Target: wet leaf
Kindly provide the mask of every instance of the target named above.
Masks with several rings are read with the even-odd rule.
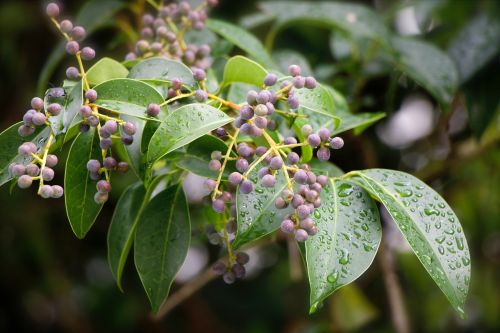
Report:
[[[88,69],[87,73],[87,79],[90,85],[93,86],[97,85],[111,79],[126,78],[129,72],[123,65],[115,60],[110,58],[105,57],[101,59],[90,68]]]
[[[252,60],[242,56],[237,56],[230,58],[227,62],[224,70],[222,86],[228,85],[232,83],[246,83],[258,86],[262,85],[267,72],[262,66]]]

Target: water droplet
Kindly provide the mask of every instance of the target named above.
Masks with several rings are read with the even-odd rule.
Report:
[[[328,282],[333,284],[333,283],[337,282],[339,275],[338,271],[335,270],[335,271],[327,276],[327,280]]]

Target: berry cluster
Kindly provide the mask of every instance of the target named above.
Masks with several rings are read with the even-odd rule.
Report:
[[[203,30],[207,16],[206,7],[214,7],[218,4],[218,0],[208,0],[194,9],[186,0],[179,3],[170,3],[159,8],[157,17],[147,14],[143,16],[143,27],[141,31],[141,39],[136,43],[134,52],[127,53],[126,60],[132,60],[138,58],[146,58],[154,56],[164,56],[172,59],[179,60],[190,66],[203,69],[207,69],[211,64],[210,51],[210,47],[205,44],[201,45],[189,44],[185,42],[184,37],[187,32],[192,29],[197,30]]]
[[[230,284],[234,283],[238,279],[242,279],[245,277],[246,273],[245,265],[249,262],[250,258],[248,254],[244,252],[237,252],[234,257],[234,263],[228,265],[224,262],[220,260],[215,263],[212,267],[213,271],[218,275],[222,276],[225,283]]]

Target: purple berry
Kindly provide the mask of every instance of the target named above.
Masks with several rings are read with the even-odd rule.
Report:
[[[182,80],[179,78],[175,78],[171,81],[172,87],[175,90],[180,90],[182,87]]]
[[[255,154],[260,157],[261,156],[265,154],[267,152],[268,148],[264,146],[258,146],[255,151]]]
[[[239,185],[242,181],[242,175],[238,172],[233,172],[229,175],[228,180],[229,182],[234,185]]]
[[[18,154],[24,156],[29,156],[33,153],[36,153],[37,148],[35,144],[31,142],[26,142],[22,144],[21,144],[18,149]]]
[[[116,169],[117,169],[117,171],[124,173],[128,171],[129,169],[129,164],[126,162],[123,161],[119,162]]]
[[[94,89],[90,89],[85,92],[85,98],[89,100],[89,102],[93,103],[94,102],[97,100],[97,93]]]
[[[92,115],[87,118],[88,125],[89,124],[91,126],[95,127],[99,125],[99,118],[93,115]]]
[[[281,231],[282,231],[287,234],[290,234],[294,232],[295,228],[294,222],[293,221],[289,219],[284,219],[286,220],[283,220],[280,226]]]
[[[248,104],[251,105],[255,105],[257,100],[258,93],[256,91],[252,90],[248,91],[246,98]]]
[[[311,218],[307,218],[300,221],[299,224],[302,229],[309,230],[314,224],[313,220]]]
[[[295,172],[294,177],[293,177],[295,181],[299,184],[305,184],[307,181],[307,173],[303,170],[299,170]]]
[[[297,76],[293,78],[293,84],[295,88],[300,89],[304,87],[305,83],[305,78],[301,76]]]
[[[135,51],[139,54],[143,54],[149,51],[150,47],[150,45],[148,41],[146,40],[138,40],[135,46]]]
[[[309,136],[312,132],[313,130],[311,126],[312,125],[306,124],[302,126],[301,131],[302,135],[307,136],[305,137]]]
[[[290,108],[293,109],[298,109],[299,105],[299,101],[297,97],[294,95],[290,95],[287,99],[287,103]]]
[[[87,105],[83,105],[82,107],[81,105],[79,112],[82,117],[86,118],[91,116],[92,114],[92,109]]]
[[[255,118],[254,121],[255,126],[256,126],[261,129],[263,129],[267,127],[267,119],[264,117],[259,116]]]
[[[275,112],[275,108],[273,104],[270,102],[268,102],[264,105],[266,106],[268,111],[267,114],[268,115],[270,115],[274,113]]]
[[[66,69],[66,75],[68,79],[72,80],[76,80],[80,77],[80,73],[78,69],[75,67],[71,66]]]
[[[58,158],[57,156],[52,154],[48,154],[46,158],[46,166],[51,168],[55,167],[58,163]]]
[[[334,149],[340,149],[344,146],[344,142],[342,138],[340,137],[333,137],[330,141],[330,146]]]
[[[23,119],[24,125],[28,126],[32,125],[32,117],[38,112],[33,109],[30,109],[23,115]],[[42,106],[43,108],[43,105]]]
[[[103,161],[103,167],[107,169],[108,170],[112,170],[117,166],[117,162],[115,158],[111,157],[106,157]]]
[[[286,202],[282,197],[278,197],[277,199],[276,197],[275,203],[275,207],[278,209],[283,209],[287,207],[287,203]]]
[[[328,180],[328,177],[324,175],[319,175],[317,178],[317,182],[323,187],[327,184]]]
[[[236,254],[236,262],[242,265],[244,265],[248,263],[250,259],[249,255],[245,252],[239,252],[237,253]]]
[[[193,75],[194,79],[198,81],[202,81],[206,78],[206,74],[204,70],[199,68],[194,68],[193,71]]]
[[[147,106],[147,111],[146,111],[149,116],[154,117],[158,116],[158,115],[160,112],[160,107],[158,104],[152,103]]]
[[[314,77],[308,76],[305,80],[305,87],[308,89],[312,89],[316,88],[317,83]]]
[[[270,167],[275,170],[276,170],[280,169],[283,165],[283,161],[281,157],[280,156],[276,156],[272,158],[270,162]]]
[[[297,65],[291,65],[288,67],[288,71],[291,76],[297,76],[301,74],[301,68]]]
[[[274,186],[276,182],[276,178],[274,175],[268,174],[262,178],[261,183],[263,187],[272,187]]]
[[[218,151],[213,151],[211,154],[211,159],[217,160],[221,160],[222,158],[222,152],[217,150]]]
[[[223,213],[225,209],[225,203],[224,201],[220,199],[217,199],[212,202],[212,207],[215,212],[219,213]]]
[[[32,183],[32,177],[27,175],[21,175],[18,180],[17,183],[19,188],[20,187],[21,189],[25,189],[30,187]]]
[[[289,164],[293,165],[298,163],[300,158],[298,154],[294,152],[290,152],[287,156],[287,160]]]
[[[42,99],[38,97],[34,97],[31,101],[31,107],[34,109],[39,111],[40,110],[44,107],[44,103]]]
[[[205,102],[208,98],[208,97],[207,93],[203,90],[200,89],[195,92],[195,99],[199,102]]]
[[[123,132],[127,134],[128,135],[134,135],[136,132],[136,126],[131,122],[125,122],[122,126]]]
[[[310,227],[307,231],[307,233],[311,236],[313,236],[317,234],[318,230],[316,225],[314,225]]]
[[[278,77],[274,74],[270,73],[268,74],[267,74],[264,80],[264,84],[267,86],[272,86],[277,83]]]
[[[118,128],[118,125],[116,121],[114,120],[107,120],[103,126],[102,128],[104,128],[106,132],[110,133],[108,134],[113,134],[117,132]]]
[[[234,274],[236,278],[241,279],[245,277],[246,271],[244,266],[238,263],[235,264],[234,263],[231,269],[231,270]]]
[[[110,138],[111,134],[107,131],[105,127],[104,126],[99,129],[99,134],[101,138]]]
[[[208,165],[210,170],[215,171],[219,171],[221,168],[221,162],[218,160],[213,159],[213,160],[210,161]]]
[[[97,192],[98,191],[102,193],[107,193],[111,192],[111,185],[108,181],[104,180],[99,180],[96,185]]]
[[[48,181],[54,180],[53,179],[55,174],[53,169],[49,168],[50,167],[46,167],[42,169],[42,173],[41,173],[43,180]]]
[[[26,174],[32,177],[35,177],[39,175],[40,171],[40,168],[35,164],[31,163],[26,166]]]
[[[59,115],[62,109],[62,106],[60,104],[56,103],[51,103],[53,104],[48,105],[47,110],[47,112],[51,114],[52,116],[56,116]]]
[[[253,183],[248,180],[243,180],[239,187],[241,193],[244,194],[248,194],[252,192],[253,190]]]
[[[204,187],[210,192],[213,192],[211,191],[215,190],[216,185],[216,181],[212,179],[206,179],[204,183]]]
[[[47,198],[51,198],[53,195],[53,191],[52,186],[48,185],[43,185],[40,189],[39,194],[41,197],[47,199]]]
[[[89,172],[98,173],[101,166],[100,162],[98,160],[92,159],[88,161],[86,167],[87,165],[87,169]]]
[[[233,272],[225,272],[223,276],[223,281],[227,284],[233,284],[235,282],[236,278]]]
[[[321,141],[319,135],[312,133],[314,134],[310,134],[307,139],[308,143],[313,147],[316,147],[320,145]]]
[[[121,140],[124,145],[131,145],[133,143],[134,139],[134,137],[125,133],[124,132],[121,136]]]
[[[277,126],[277,122],[275,120],[271,119],[268,121],[267,128],[268,129],[272,131],[276,130]]]
[[[66,45],[66,52],[71,55],[75,55],[79,52],[80,48],[79,43],[75,41],[68,41]]]
[[[109,198],[109,194],[104,192],[96,192],[94,196],[94,200],[97,204],[101,205],[105,203]]]
[[[92,60],[94,59],[96,54],[94,49],[90,47],[84,47],[81,52],[81,56],[83,60],[88,61]]]
[[[269,175],[270,173],[270,171],[268,167],[265,167],[261,168],[258,172],[258,176],[261,180],[265,175]]]
[[[55,3],[52,2],[48,4],[46,8],[46,14],[50,17],[54,17],[52,18],[58,17],[60,13],[60,9],[58,5]]]
[[[304,204],[304,200],[302,196],[298,194],[294,194],[292,200],[292,205],[295,209],[296,208]]]
[[[26,137],[33,134],[35,130],[35,128],[25,125],[21,125],[18,129],[18,134],[22,137]]]
[[[298,215],[300,219],[304,219],[308,217],[309,216],[311,212],[309,206],[308,206],[304,204],[299,206],[298,206],[296,210]]]
[[[295,235],[295,239],[299,242],[303,242],[307,240],[308,238],[308,233],[303,229],[296,229],[294,235]]]
[[[243,105],[240,109],[239,111],[241,119],[248,120],[254,117],[254,111],[251,106],[247,105]]]
[[[270,94],[268,90],[263,90],[259,92],[256,99],[257,103],[261,104],[265,104],[270,101]],[[267,110],[266,113],[267,115]]]
[[[326,128],[320,128],[318,132],[318,134],[322,142],[328,142],[330,138],[330,131]]]
[[[212,267],[213,272],[217,275],[222,275],[226,273],[227,272],[227,268],[225,264],[221,261],[217,261]]]
[[[215,135],[219,137],[219,138],[223,138],[227,136],[227,131],[222,127],[217,128],[214,132],[215,134]]]
[[[9,167],[10,174],[14,177],[19,177],[23,175],[27,172],[26,167],[22,164],[12,163]]]
[[[321,161],[328,161],[330,158],[330,152],[329,148],[325,147],[320,147],[317,152],[317,158]]]
[[[309,171],[306,172],[308,179],[307,177],[307,182],[308,184],[312,184],[316,183],[316,176],[313,172]]]
[[[247,160],[243,158],[239,158],[236,162],[236,169],[241,172],[243,173],[244,172],[248,169],[249,164]]]
[[[32,116],[32,121],[35,126],[40,126],[45,124],[46,118],[45,114],[39,112]]]
[[[262,104],[258,104],[255,108],[255,114],[259,116],[264,116],[268,115],[268,109],[266,105]]]
[[[64,192],[63,188],[61,186],[57,185],[53,185],[52,188],[52,198],[61,198],[63,196]]]
[[[82,41],[85,37],[86,36],[86,32],[84,28],[80,26],[76,26],[72,29],[71,33],[71,37],[75,40],[78,41]]]

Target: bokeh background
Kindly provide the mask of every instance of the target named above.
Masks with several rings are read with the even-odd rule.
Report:
[[[363,4],[375,11],[393,32],[418,37],[447,52],[456,62],[461,78],[460,87],[447,113],[423,90],[397,71],[363,55],[366,50],[348,42],[336,31],[301,25],[289,27],[279,35],[274,50],[281,62],[300,62],[312,73],[345,94],[353,111],[384,111],[389,116],[359,136],[345,134],[346,148],[335,154],[333,161],[345,170],[378,167],[394,168],[415,174],[437,189],[456,211],[468,240],[472,258],[472,281],[466,308],[468,319],[460,320],[388,219],[384,217],[384,249],[373,265],[357,282],[332,295],[317,314],[308,315],[308,286],[295,252],[282,242],[255,251],[248,280],[229,286],[213,280],[159,321],[151,319],[147,300],[130,261],[126,270],[123,294],[116,287],[106,261],[106,233],[117,197],[109,202],[85,240],[76,240],[66,220],[63,200],[48,201],[38,198],[33,191],[10,190],[8,185],[0,189],[0,332],[350,332],[395,332],[394,316],[406,315],[412,332],[500,332],[500,112],[500,2],[493,0],[444,0],[408,1],[374,0],[345,2]],[[32,96],[43,93],[45,88],[58,85],[72,59],[64,58],[56,68],[50,64],[59,58],[52,53],[61,40],[43,14],[44,1],[4,0],[0,2],[0,128],[4,129],[21,118]],[[94,13],[94,31],[88,40],[100,54],[122,58],[135,37],[138,16],[147,6],[144,1],[94,0],[118,9],[114,15],[111,9]],[[225,0],[212,15],[240,24],[262,38],[268,30],[270,23],[256,24],[260,19],[255,1]],[[173,292],[216,257],[216,249],[202,241],[194,245]],[[402,306],[395,315],[386,289],[388,285],[402,291]],[[74,17],[88,1],[64,1],[64,13]],[[454,52],[455,45],[462,45],[473,61],[462,61],[465,55]],[[116,181],[117,192],[133,180],[131,176]],[[396,272],[396,285],[387,282],[387,273]],[[56,180],[62,184],[61,171]]]

